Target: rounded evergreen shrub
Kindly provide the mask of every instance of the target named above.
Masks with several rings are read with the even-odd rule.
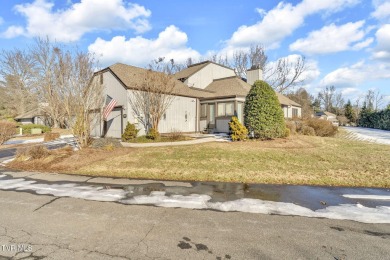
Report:
[[[126,142],[130,141],[135,138],[136,138],[139,131],[140,130],[136,128],[135,124],[130,124],[132,123],[128,122],[125,129],[123,134],[122,135],[122,141]]]
[[[253,131],[253,137],[263,139],[271,139],[285,136],[285,127],[284,115],[276,94],[269,84],[259,80],[254,82],[254,83],[246,98],[244,111],[245,117],[245,125],[251,134]]]
[[[234,116],[229,123],[229,126],[230,136],[232,140],[233,141],[237,141],[246,140],[248,136],[248,131],[246,127],[239,122],[238,118]]]

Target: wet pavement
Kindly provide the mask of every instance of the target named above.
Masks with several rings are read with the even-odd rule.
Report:
[[[117,202],[123,204],[200,209],[206,209],[224,211],[237,211],[257,213],[306,216],[313,217],[323,217],[339,219],[348,219],[371,223],[390,223],[390,189],[307,186],[281,185],[255,184],[208,182],[172,182],[149,180],[137,180],[114,178],[100,178],[60,174],[52,174],[10,171],[4,168],[0,168],[0,190],[6,190],[59,197],[70,197],[89,200]]]
[[[252,184],[232,183],[201,182],[191,182],[192,187],[184,187],[166,186],[161,183],[154,183],[139,185],[127,185],[123,187],[125,191],[128,191],[127,198],[143,195],[149,196],[153,192],[162,192],[167,196],[177,195],[188,196],[192,194],[201,194],[211,196],[210,202],[223,202],[236,200],[246,198],[270,201],[292,203],[314,210],[325,208],[329,206],[336,206],[342,204],[360,204],[367,207],[386,206],[390,206],[390,189],[372,188],[356,188],[334,187],[307,186],[287,185]],[[386,196],[386,200],[368,199],[358,199],[343,197],[347,194]]]

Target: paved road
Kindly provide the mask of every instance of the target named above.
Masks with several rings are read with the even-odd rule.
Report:
[[[344,127],[342,128],[348,131],[348,133],[347,138],[350,139],[354,140],[365,141],[383,144],[387,144],[390,145],[390,131],[381,130],[368,128],[356,127]]]
[[[388,259],[390,252],[390,224],[363,224],[357,222],[297,217],[230,212],[226,213],[213,211],[166,208],[117,204],[119,203],[89,201],[71,198],[61,198],[11,191],[0,191],[0,259],[11,257],[15,259],[170,259]],[[24,246],[25,252],[15,252],[15,250],[6,250],[12,246]]]
[[[114,196],[118,184],[133,193],[156,192],[161,188],[156,181],[124,180],[55,174],[20,172],[11,172],[3,169],[0,178],[0,187],[3,179],[13,181],[14,187],[8,190],[0,189],[0,259],[83,259],[317,259],[387,259],[390,254],[390,224],[366,224],[354,221],[247,213],[241,212],[223,212],[212,210],[199,210],[122,204],[118,201],[108,202],[94,201],[71,197],[82,194],[88,199],[98,200],[97,193]],[[168,193],[180,188],[186,193],[186,188],[196,188],[193,184],[164,181],[164,185],[172,188]],[[99,183],[107,188],[91,189]],[[24,252],[17,252],[17,246],[26,248]],[[309,192],[306,196],[316,198],[316,194]],[[220,194],[222,186],[218,186],[215,192]],[[388,194],[385,189],[375,194]],[[56,196],[42,195],[38,194],[49,194],[54,191]],[[229,197],[230,191],[223,195]],[[67,189],[73,192],[68,194]]]

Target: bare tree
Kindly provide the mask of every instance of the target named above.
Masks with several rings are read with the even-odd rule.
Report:
[[[129,94],[129,103],[135,115],[145,128],[145,132],[148,133],[151,128],[157,131],[160,120],[171,104],[174,99],[173,93],[176,85],[176,80],[166,73],[148,70],[142,75],[142,79],[136,83],[136,89]]]
[[[236,50],[233,54],[232,65],[235,71],[236,75],[242,78],[247,78],[246,74],[248,69],[252,69],[256,68],[264,70],[266,65],[267,59],[267,55],[265,54],[265,50],[263,46],[259,45],[252,45],[248,51],[242,50]]]
[[[178,63],[173,59],[171,59],[168,61],[165,60],[165,57],[159,57],[158,59],[152,60],[150,64],[147,65],[148,69],[165,73],[169,75],[172,75],[186,68],[186,65],[182,64],[183,63]],[[192,62],[192,59],[190,59],[186,61],[188,62]]]
[[[62,104],[63,96],[62,96],[64,76],[60,74],[64,72],[59,66],[63,66],[63,61],[59,60],[64,57],[60,47],[50,42],[48,38],[44,39],[38,38],[31,50],[34,59],[37,64],[37,69],[35,77],[37,85],[40,102],[45,103],[45,106],[42,108],[50,120],[53,127],[58,128],[62,127],[62,128],[66,127],[66,112]]]
[[[342,111],[345,103],[341,92],[337,92],[335,87],[333,86],[326,86],[323,90],[318,93],[318,99],[320,100],[322,108],[326,111],[327,111],[338,114],[338,115],[342,114]]]
[[[3,50],[0,55],[0,78],[3,78],[2,101],[7,114],[13,116],[24,113],[36,108],[38,107],[34,77],[36,66],[33,57],[27,52],[19,50],[15,50],[7,51]]]
[[[291,88],[296,86],[300,84],[304,81],[303,74],[307,69],[305,57],[299,56],[294,60],[292,60],[288,57],[277,60],[273,65],[267,64],[266,65],[263,72],[264,80],[268,82],[277,92],[282,93]]]
[[[94,71],[98,65],[93,54],[85,53],[77,50],[73,52],[56,48],[55,50],[54,77],[55,93],[53,96],[59,97],[59,107],[63,115],[63,119],[62,123],[68,128],[72,129],[73,134],[76,136],[80,147],[86,147],[89,143],[91,130],[93,123],[98,121],[100,117],[99,111],[102,109],[104,100],[103,87],[99,77],[94,77]]]
[[[264,70],[263,71],[264,80],[268,82],[276,91],[282,93],[300,84],[305,80],[304,73],[307,69],[305,57],[299,56],[293,59],[288,57],[279,59],[275,62],[268,62],[268,58],[266,54],[264,46],[260,45],[253,45],[247,50],[238,50],[233,53],[232,66],[235,69],[236,75],[242,78],[246,78],[247,70],[256,68]]]
[[[374,90],[368,90],[368,91],[365,97],[365,100],[367,108],[370,111],[378,111],[379,109],[383,104],[384,99],[384,95],[383,95],[378,91],[375,92]]]

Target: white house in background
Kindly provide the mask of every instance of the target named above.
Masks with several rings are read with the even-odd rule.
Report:
[[[174,131],[187,132],[229,132],[228,124],[232,116],[237,116],[242,123],[245,98],[255,80],[262,80],[262,71],[258,69],[248,70],[246,82],[236,76],[233,69],[224,66],[210,61],[204,61],[190,66],[174,75],[172,79],[177,81],[175,89],[173,93],[174,99],[160,122],[158,132],[167,133]],[[117,63],[94,74],[105,85],[105,94],[117,100],[117,105],[108,117],[106,128],[103,132],[103,122],[97,121],[92,133],[96,136],[105,136],[119,138],[123,132],[127,122],[135,123],[141,134],[145,134],[143,127],[133,112],[129,100],[134,91],[139,91],[136,84],[145,73],[145,69],[123,64]],[[301,117],[301,106],[295,102],[282,95],[277,93],[278,98],[286,118]]]
[[[336,115],[332,113],[325,111],[319,111],[321,112],[316,112],[316,116],[317,118],[326,120],[332,122],[333,125],[338,126],[339,126],[339,122]]]

